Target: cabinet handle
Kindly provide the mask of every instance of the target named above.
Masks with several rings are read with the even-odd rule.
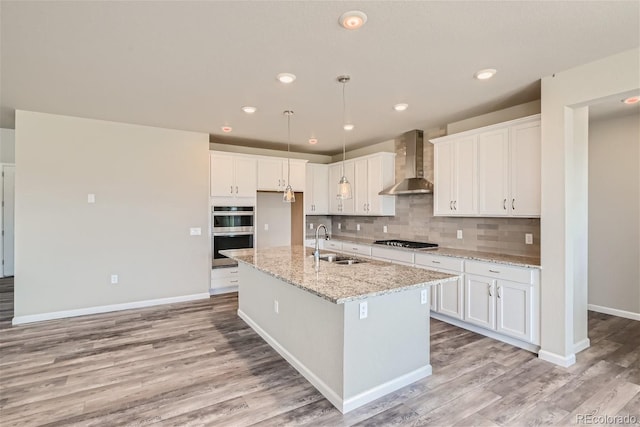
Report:
[[[369,213],[370,209],[370,205],[371,204],[367,203],[367,210]]]
[[[238,194],[238,186],[234,187],[236,188],[236,194]]]
[[[237,271],[231,271],[228,273],[232,274],[236,274],[239,272]]]
[[[499,274],[500,272],[501,271],[495,270],[490,269],[489,272]]]
[[[498,286],[497,290],[497,294],[498,298],[501,298],[502,297],[501,292],[501,286]]]
[[[230,283],[238,283],[238,280],[231,280]]]
[[[438,261],[432,260],[432,263],[439,264],[442,262]]]
[[[453,210],[452,206],[453,202],[454,201],[450,201],[450,210]]]
[[[353,247],[352,250],[357,251],[358,251],[358,248]]]
[[[515,210],[515,199],[516,198],[512,199],[512,210]]]
[[[507,209],[506,204],[507,200],[506,197],[503,201],[503,209],[505,210]]]
[[[233,193],[233,186],[230,186],[230,193]]]
[[[492,293],[492,289],[493,285],[489,285],[488,288],[488,290],[489,296],[493,296]]]
[[[366,203],[364,203],[363,206],[363,210],[366,211]]]
[[[457,200],[455,200],[453,206],[454,206],[454,210],[457,210]]]

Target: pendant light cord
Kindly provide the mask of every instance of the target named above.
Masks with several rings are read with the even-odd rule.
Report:
[[[343,80],[342,84],[343,84],[342,98],[343,104],[343,153],[342,172],[342,176],[345,176],[345,169],[346,149],[345,147],[346,143],[346,131],[344,127],[346,123],[346,98],[345,94],[346,84],[347,80]]]
[[[287,157],[288,163],[288,168],[287,185],[290,185],[290,148],[291,136],[290,123],[291,113],[290,113],[288,114],[287,115],[288,135],[288,159]]]

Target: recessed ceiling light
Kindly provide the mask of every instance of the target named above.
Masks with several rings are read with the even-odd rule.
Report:
[[[395,111],[404,111],[408,108],[408,104],[404,103],[401,103],[394,105],[394,107],[393,107]]]
[[[257,110],[257,108],[253,106],[244,106],[240,109],[242,109],[242,111],[248,114],[252,114],[256,112]]]
[[[222,126],[221,129],[223,132],[228,133],[232,131],[232,127],[228,126]]]
[[[340,25],[346,29],[350,30],[354,30],[358,29],[364,25],[367,20],[367,16],[364,12],[355,10],[346,12],[340,16],[339,21]]]
[[[278,80],[282,83],[287,84],[291,83],[295,81],[296,77],[294,74],[290,73],[281,73],[276,76]]]
[[[318,140],[315,138],[310,138],[308,141],[309,144],[313,145],[317,144]]]
[[[345,124],[343,127],[344,130],[349,131],[353,130],[354,129],[354,125],[352,124]]]
[[[622,102],[628,105],[632,105],[637,103],[640,102],[640,96],[631,96],[633,97],[629,97],[622,100]]]
[[[484,80],[492,78],[496,73],[498,71],[495,69],[484,69],[477,71],[474,75],[475,78],[479,80]]]

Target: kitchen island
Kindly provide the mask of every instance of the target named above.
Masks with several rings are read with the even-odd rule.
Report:
[[[225,255],[238,261],[242,279],[239,288],[239,304],[238,315],[246,322],[324,395],[336,408],[345,413],[431,374],[430,355],[428,286],[458,279],[454,275],[372,260],[350,265],[319,261],[318,268],[309,248],[293,246],[276,248],[220,251]]]

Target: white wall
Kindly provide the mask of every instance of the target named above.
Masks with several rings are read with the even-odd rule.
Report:
[[[258,192],[256,204],[256,248],[262,248],[280,246],[289,246],[291,243],[291,204],[283,202],[283,193],[279,192]],[[268,224],[268,230],[265,230],[265,224]],[[297,200],[296,203],[302,203]]]
[[[15,163],[15,130],[11,129],[0,128],[0,163]]]
[[[207,294],[210,277],[210,251],[208,233],[208,135],[204,134],[25,111],[16,111],[16,159],[19,164],[16,173],[16,246],[15,313],[17,317],[166,298]],[[201,227],[202,236],[189,236],[189,227]],[[110,274],[119,274],[120,284],[110,284]],[[87,204],[88,193],[95,194],[96,204]]]
[[[635,114],[590,122],[589,139],[589,293],[588,302],[599,310],[606,309],[620,310],[635,314],[640,319],[640,227],[639,221],[640,215],[640,115]]]
[[[541,302],[541,346],[540,357],[561,365],[569,365],[575,362],[576,346],[587,343],[587,322],[586,279],[587,263],[586,238],[588,231],[586,218],[588,214],[587,197],[588,188],[587,177],[588,116],[585,106],[612,97],[620,97],[640,88],[640,50],[635,49],[542,78],[541,116],[542,120],[542,180],[541,249],[542,277]]]

